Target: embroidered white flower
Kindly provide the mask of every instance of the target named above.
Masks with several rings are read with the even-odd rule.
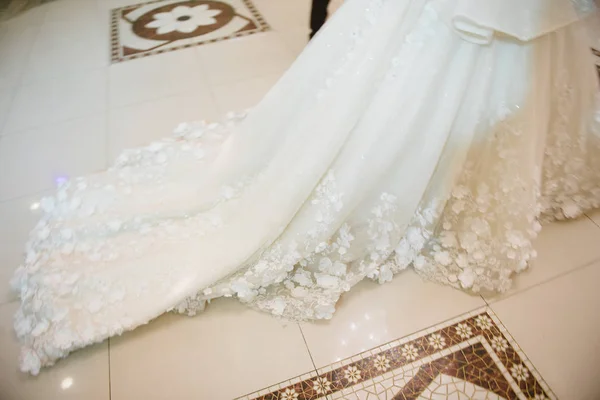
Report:
[[[438,350],[442,349],[446,346],[446,342],[444,337],[443,337],[439,334],[432,334],[429,338],[429,343],[434,349],[438,349]]]
[[[496,336],[491,339],[491,345],[494,350],[498,352],[505,352],[508,348],[508,343],[506,339],[500,336]]]
[[[408,344],[401,348],[402,355],[406,358],[411,361],[415,361],[419,354],[419,353],[417,349],[414,345],[410,344]]]
[[[214,17],[220,14],[221,10],[211,10],[207,4],[192,7],[182,5],[174,8],[169,12],[158,13],[153,16],[155,19],[144,26],[148,28],[156,28],[159,35],[173,32],[190,33],[194,31],[200,26],[214,25],[217,21]]]
[[[377,355],[373,363],[376,368],[380,371],[387,371],[390,367],[390,360],[386,357],[382,355]]]
[[[360,379],[361,381],[361,371],[355,366],[349,366],[344,372],[345,377],[348,381],[352,383],[357,383]]]
[[[520,382],[527,379],[530,375],[528,369],[522,364],[515,364],[511,367],[510,371],[512,376],[519,382]]]
[[[331,389],[331,383],[328,379],[323,377],[320,377],[313,381],[313,390],[318,394],[324,394],[330,391]]]
[[[483,330],[487,330],[491,328],[492,326],[492,322],[490,318],[488,316],[484,315],[480,315],[475,320],[478,327]]]
[[[283,392],[281,394],[281,400],[297,400],[299,396],[299,393],[293,388],[288,388]]]
[[[457,334],[463,339],[467,339],[471,337],[473,335],[471,327],[465,323],[462,323],[457,325],[456,330]]]

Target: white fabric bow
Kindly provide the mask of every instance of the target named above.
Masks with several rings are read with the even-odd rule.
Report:
[[[455,6],[450,17],[450,23],[457,33],[466,40],[482,45],[490,43],[493,37],[498,34],[510,36],[521,41],[529,41],[546,34],[564,27],[580,19],[583,11],[590,11],[594,9],[593,0],[577,0],[583,5],[578,8],[573,0],[456,0]]]

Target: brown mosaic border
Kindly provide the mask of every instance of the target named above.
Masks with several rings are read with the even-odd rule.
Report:
[[[145,5],[159,3],[165,0],[152,0],[146,2],[113,9],[110,14],[111,63],[117,63],[150,56],[202,45],[243,37],[262,32],[266,32],[271,30],[271,28],[257,8],[251,0],[241,0],[251,13],[258,24],[257,29],[240,31],[233,34],[221,37],[173,47],[162,49],[151,50],[127,56],[121,54],[121,47],[119,31],[119,22],[124,13]]]
[[[491,309],[485,308],[463,315],[453,320],[399,340],[392,342],[321,369],[315,372],[239,398],[236,400],[297,400],[338,399],[366,388],[397,370],[413,370],[417,372],[393,398],[400,400],[417,399],[437,377],[443,374],[472,383],[507,399],[557,399],[554,394]]]

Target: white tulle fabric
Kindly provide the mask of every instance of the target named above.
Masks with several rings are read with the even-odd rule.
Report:
[[[331,318],[339,296],[367,277],[382,283],[409,266],[424,277],[465,290],[507,290],[513,273],[523,270],[535,254],[531,241],[540,229],[540,219],[574,217],[600,204],[600,154],[595,100],[597,81],[584,24],[575,23],[526,43],[498,36],[484,46],[463,39],[445,19],[448,8],[457,2],[440,0],[348,0],[259,105],[248,115],[231,115],[224,124],[182,124],[173,137],[124,153],[108,172],[67,182],[53,197],[42,200],[45,215],[30,236],[25,264],[17,269],[13,284],[22,299],[14,326],[23,346],[21,368],[34,374],[74,350],[135,328],[170,310],[193,314],[202,309],[208,299],[233,296],[253,307],[293,320]]]

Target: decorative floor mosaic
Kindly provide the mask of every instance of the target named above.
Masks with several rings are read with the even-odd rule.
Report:
[[[252,34],[269,30],[269,26],[250,0],[158,0],[111,10],[111,58],[114,63],[175,50]]]
[[[556,399],[555,396],[499,320],[490,309],[485,308],[413,335],[387,344],[308,374],[238,399],[243,400],[284,400],[341,399],[348,400],[469,399],[485,400],[510,399],[531,399],[535,400]]]

